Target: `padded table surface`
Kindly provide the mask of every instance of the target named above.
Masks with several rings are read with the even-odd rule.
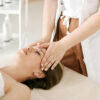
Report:
[[[49,90],[33,89],[31,95],[31,100],[100,100],[100,84],[97,83],[84,76],[77,73],[67,68],[64,68],[64,74],[62,79],[60,83],[51,89]]]

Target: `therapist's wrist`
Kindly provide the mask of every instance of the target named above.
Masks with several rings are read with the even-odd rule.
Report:
[[[69,43],[67,43],[65,39],[62,39],[59,41],[62,46],[65,52],[66,51],[70,49],[70,47]]]
[[[51,36],[42,36],[42,38],[41,38],[43,42],[50,42]]]

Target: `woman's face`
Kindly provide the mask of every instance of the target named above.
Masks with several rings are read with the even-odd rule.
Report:
[[[41,60],[43,56],[46,51],[47,50],[43,49],[42,48],[41,53],[37,52],[39,51],[33,48],[31,52],[28,52],[30,51],[26,48],[25,48],[21,50],[16,53],[15,57],[14,61],[15,59],[15,65],[19,67],[20,69],[19,73],[21,78],[22,76],[24,79],[28,79],[26,78],[30,79],[39,78],[43,78],[45,76],[40,67],[42,66],[40,66]],[[27,51],[27,55],[26,53]]]

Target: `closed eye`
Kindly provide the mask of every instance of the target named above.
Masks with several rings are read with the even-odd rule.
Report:
[[[41,54],[37,51],[35,52],[39,55]]]

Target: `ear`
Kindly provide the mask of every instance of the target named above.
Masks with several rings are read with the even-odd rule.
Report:
[[[36,78],[44,78],[45,76],[45,74],[41,71],[33,73],[35,74]]]

